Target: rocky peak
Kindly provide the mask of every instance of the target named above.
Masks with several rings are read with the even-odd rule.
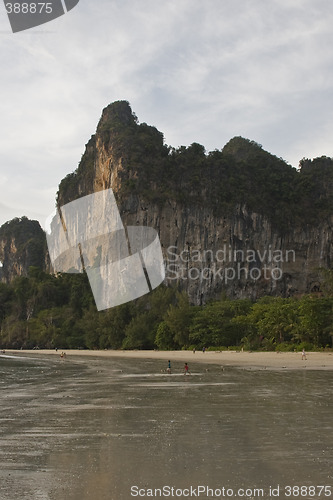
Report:
[[[133,112],[128,101],[116,101],[103,109],[101,118],[98,124],[97,129],[97,133],[106,128],[109,128],[113,126],[132,126],[137,123],[137,119]]]
[[[237,161],[243,161],[247,160],[262,151],[262,146],[254,141],[238,136],[233,138],[223,147],[222,151],[224,155],[233,157]]]

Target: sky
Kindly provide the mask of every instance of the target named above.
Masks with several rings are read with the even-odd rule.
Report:
[[[94,133],[103,108],[113,101],[127,100],[140,121],[156,126],[164,135],[166,144],[176,147],[198,142],[209,151],[222,148],[233,136],[242,136],[260,143],[267,150],[296,167],[302,157],[333,156],[333,0],[80,0],[79,4],[67,14],[39,27],[13,34],[2,1],[0,7],[0,224],[15,217],[26,216],[40,221],[41,225],[54,209],[57,189],[62,178],[76,169],[89,139]]]

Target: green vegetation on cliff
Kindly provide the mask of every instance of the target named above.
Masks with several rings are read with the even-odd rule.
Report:
[[[125,198],[129,193],[136,194],[142,201],[146,200],[162,206],[167,200],[175,200],[187,207],[202,205],[211,208],[216,215],[230,215],[237,205],[246,206],[248,210],[263,214],[282,232],[296,225],[315,225],[317,221],[333,213],[333,159],[325,157],[317,158],[313,161],[304,159],[300,163],[300,171],[289,165],[282,159],[268,153],[259,144],[241,137],[232,138],[222,149],[207,153],[202,145],[194,143],[187,147],[173,148],[164,144],[163,134],[155,128],[144,123],[138,123],[137,117],[133,114],[128,102],[118,101],[105,108],[95,134],[88,143],[80,164],[75,172],[69,175],[59,184],[58,201],[62,204],[94,191],[93,186],[96,156],[96,143],[116,163],[120,160],[122,165],[120,190],[118,195]]]

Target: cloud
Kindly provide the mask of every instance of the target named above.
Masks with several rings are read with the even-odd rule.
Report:
[[[0,202],[0,212],[2,221],[0,222],[0,226],[6,221],[12,219],[12,212],[13,214],[12,208]]]

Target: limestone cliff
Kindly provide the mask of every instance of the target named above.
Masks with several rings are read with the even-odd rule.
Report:
[[[286,164],[283,160],[264,151],[260,145],[240,137],[232,139],[222,150],[207,154],[202,146],[195,143],[187,148],[174,149],[165,145],[162,133],[144,123],[139,124],[128,103],[122,100],[105,108],[95,134],[88,143],[78,169],[60,183],[57,202],[59,206],[87,194],[111,187],[115,194],[123,221],[127,225],[148,225],[158,230],[166,261],[168,284],[177,283],[190,294],[192,302],[199,304],[223,293],[232,298],[248,297],[255,298],[267,294],[287,296],[320,290],[320,267],[331,268],[333,255],[333,161],[325,156],[313,161],[302,159],[300,172]]]
[[[255,299],[264,295],[290,296],[321,290],[319,267],[331,268],[333,259],[333,159],[325,157],[301,161],[299,171],[293,168],[281,159],[269,154],[258,143],[239,137],[232,138],[221,150],[206,153],[204,147],[197,143],[176,149],[165,145],[162,133],[154,127],[139,122],[126,101],[118,101],[104,109],[95,134],[90,138],[77,170],[64,178],[59,187],[57,202],[59,207],[82,196],[108,188],[113,188],[124,225],[150,226],[158,230],[166,261],[167,283],[176,284],[188,292],[192,302],[199,304],[224,293],[231,298],[249,297]],[[17,275],[25,275],[32,264],[46,269],[48,261],[44,234],[37,222],[22,218],[6,223],[0,230],[0,277],[2,281],[10,281]]]
[[[4,224],[0,228],[0,260],[1,264],[0,271],[0,281],[6,282],[10,282],[17,276],[27,276],[30,266],[35,266],[44,269],[47,267],[47,257],[45,235],[38,222],[24,217],[14,219]]]

